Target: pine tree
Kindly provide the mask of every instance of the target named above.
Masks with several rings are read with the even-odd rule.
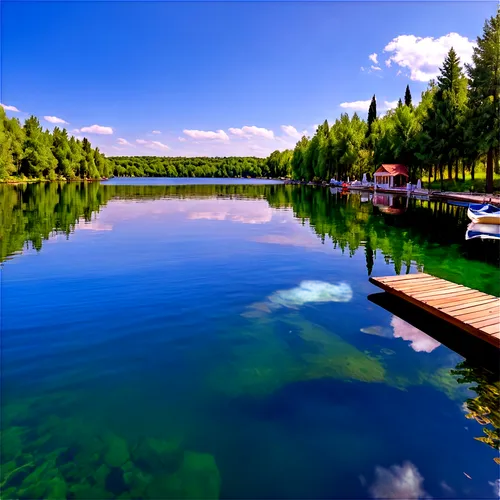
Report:
[[[397,106],[397,108],[401,108],[403,105],[401,98],[399,98]]]
[[[369,107],[367,120],[368,124],[368,129],[367,133],[368,137],[371,133],[371,130],[373,122],[377,119],[377,110],[376,97],[374,94],[373,96]]]
[[[410,90],[409,85],[407,85],[404,98],[405,104],[406,106],[411,107],[412,107],[412,98]]]
[[[478,141],[479,151],[487,153],[486,184],[486,191],[490,194],[493,190],[493,179],[494,163],[497,170],[500,157],[500,17],[500,9],[498,9],[497,14],[486,21],[483,30],[483,36],[477,38],[477,45],[474,49],[471,65],[465,65],[469,79],[469,106],[471,110],[471,126]]]
[[[448,179],[452,178],[453,162],[457,165],[463,151],[464,136],[465,132],[464,122],[467,100],[467,82],[460,65],[460,60],[452,47],[448,53],[441,69],[441,74],[437,77],[438,81],[434,104],[436,123],[436,141],[441,144],[443,149],[441,156],[447,159],[448,171]],[[458,178],[458,167],[454,177]]]

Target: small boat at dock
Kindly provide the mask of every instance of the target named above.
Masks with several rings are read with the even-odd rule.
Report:
[[[496,225],[500,224],[500,208],[494,206],[489,204],[470,204],[467,213],[470,220],[475,223],[484,224],[491,224]]]

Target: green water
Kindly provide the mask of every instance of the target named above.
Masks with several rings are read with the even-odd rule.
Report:
[[[379,290],[368,282],[368,276],[422,271],[500,296],[499,245],[495,241],[464,240],[468,220],[464,208],[404,198],[400,215],[384,215],[368,198],[353,194],[343,196],[328,189],[235,181],[143,180],[109,183],[0,186],[0,238],[2,321],[1,498],[347,498],[495,498],[498,490],[499,382],[490,350],[469,357],[470,348],[425,318],[386,309],[376,299]]]

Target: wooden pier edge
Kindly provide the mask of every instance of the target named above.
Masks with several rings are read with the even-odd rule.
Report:
[[[390,294],[394,295],[434,316],[439,318],[460,329],[500,349],[500,298],[423,273],[405,275],[380,277],[370,277],[369,281]]]

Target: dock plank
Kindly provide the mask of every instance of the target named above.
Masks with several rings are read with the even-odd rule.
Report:
[[[389,293],[395,295],[435,316],[440,318],[470,334],[475,336],[500,349],[500,298],[423,273],[400,276],[378,277],[371,277],[369,281]]]

